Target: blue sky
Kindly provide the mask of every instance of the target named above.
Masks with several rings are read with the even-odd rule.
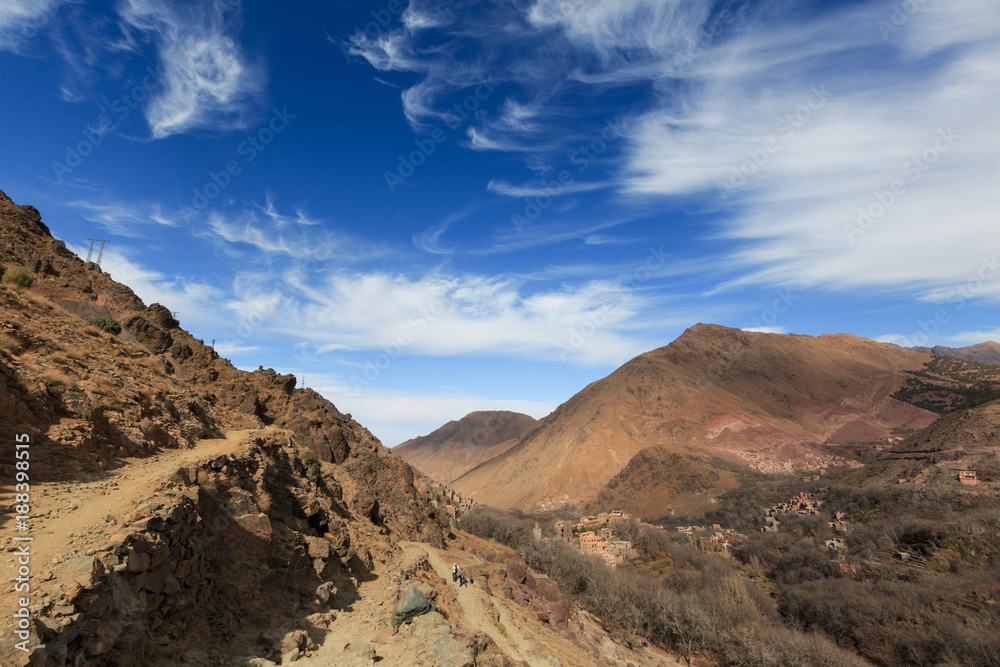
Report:
[[[276,3],[52,0],[0,1],[0,187],[17,202],[36,204],[54,233],[85,255],[89,237],[110,239],[102,266],[146,300],[175,309],[182,324],[244,369],[265,365],[299,376],[392,445],[477,409],[514,409],[539,417],[637,354],[666,344],[698,321],[782,333],[851,333],[905,345],[961,345],[999,338],[1000,170],[1000,5],[994,2],[696,2],[661,0],[496,0]]]

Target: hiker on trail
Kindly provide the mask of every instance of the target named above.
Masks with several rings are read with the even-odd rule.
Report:
[[[459,577],[459,587],[466,586],[467,584],[466,574],[464,569],[460,572]]]
[[[453,563],[452,574],[453,582],[457,581],[458,577],[458,568],[456,563]]]

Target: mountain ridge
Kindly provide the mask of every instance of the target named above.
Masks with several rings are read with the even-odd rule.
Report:
[[[816,455],[817,446],[829,440],[856,440],[885,436],[897,428],[918,428],[934,421],[936,415],[890,398],[905,380],[907,371],[920,369],[930,356],[847,334],[826,334],[819,337],[757,333],[698,323],[668,345],[636,357],[606,377],[587,386],[520,437],[514,445],[455,480],[452,486],[484,503],[530,510],[538,505],[566,500],[590,501],[641,449],[658,444],[679,453],[709,458],[713,455],[740,460],[741,453],[762,452],[769,456],[797,459]]]
[[[986,365],[1000,365],[1000,343],[993,341],[984,342],[959,348],[953,348],[944,346],[924,347],[912,347],[915,351],[927,353],[936,356],[958,359]]]
[[[78,258],[53,236],[35,207],[19,206],[0,192],[0,261],[7,271],[20,268],[32,275],[30,288],[0,283],[0,476],[13,481],[23,457],[15,457],[14,441],[30,443],[31,518],[25,528],[35,532],[30,593],[33,628],[27,652],[17,651],[6,641],[0,652],[3,664],[57,664],[82,656],[102,664],[176,665],[195,651],[198,664],[220,664],[243,652],[257,652],[260,628],[300,624],[307,605],[323,614],[347,604],[361,582],[390,569],[402,556],[394,541],[417,538],[441,545],[449,527],[428,496],[414,485],[413,468],[389,452],[369,431],[314,391],[296,387],[295,377],[263,368],[241,371],[182,328],[165,306],[144,304],[129,288]],[[3,632],[9,637],[19,597],[6,588],[0,596]],[[81,319],[90,315],[111,316],[121,324],[121,333],[108,332]],[[3,501],[13,503],[13,487],[4,482]]]
[[[501,453],[503,444],[514,439],[538,421],[526,414],[509,411],[474,411],[460,419],[449,422],[429,434],[410,439],[392,448],[393,452],[435,480],[447,483],[460,476],[479,463]]]

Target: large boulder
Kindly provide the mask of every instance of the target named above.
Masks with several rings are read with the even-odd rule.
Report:
[[[393,627],[398,627],[404,623],[408,624],[412,622],[413,618],[437,610],[436,606],[430,597],[415,588],[411,588],[404,593],[393,609],[391,620]]]
[[[523,566],[516,562],[514,563],[510,563],[507,568],[507,575],[509,579],[519,584],[524,584],[528,577],[527,572]]]

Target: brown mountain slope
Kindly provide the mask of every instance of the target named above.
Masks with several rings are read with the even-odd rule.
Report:
[[[943,480],[954,481],[954,470],[958,468],[978,470],[981,478],[990,477],[1000,480],[1000,399],[979,406],[948,413],[926,428],[915,433],[880,454],[879,459],[847,477],[844,482],[859,485],[893,483],[901,479],[908,482],[923,482],[939,474]]]
[[[992,341],[987,341],[982,343],[959,348],[953,348],[942,346],[936,346],[932,348],[924,347],[914,347],[913,350],[930,354],[937,356],[957,359],[987,365],[1000,365],[1000,343]]]
[[[411,439],[393,448],[393,453],[401,457],[411,465],[437,481],[448,483],[479,464],[503,452],[496,446],[515,438],[536,423],[535,419],[525,414],[507,411],[475,411],[456,421],[451,421],[428,435]]]
[[[275,657],[271,640],[259,645],[261,633],[302,626],[305,614],[344,609],[357,599],[357,583],[390,571],[400,554],[394,541],[424,538],[440,543],[443,527],[429,498],[414,488],[412,468],[381,445],[372,434],[314,391],[295,388],[295,377],[270,370],[240,371],[181,328],[166,308],[155,304],[147,308],[130,289],[98,270],[90,270],[51,235],[34,208],[18,206],[0,192],[0,261],[8,271],[21,267],[34,275],[30,289],[0,283],[0,495],[5,571],[15,563],[13,535],[32,536],[30,589],[16,594],[7,585],[0,594],[0,632],[9,639],[19,597],[30,596],[32,664],[105,664],[126,665],[227,664],[237,654]],[[124,326],[119,336],[83,322],[85,315],[111,316]],[[1,664],[24,665],[28,655],[5,640],[0,646]],[[15,492],[30,494],[27,523],[14,525]]]
[[[593,497],[640,451],[655,444],[691,456],[723,455],[741,461],[751,452],[766,461],[795,461],[814,454],[819,443],[845,443],[884,437],[895,430],[920,428],[932,422],[937,416],[889,397],[905,380],[905,371],[922,367],[930,358],[924,354],[846,334],[817,337],[755,333],[699,323],[669,345],[637,357],[603,379],[591,384],[526,432],[503,453],[455,480],[452,486],[486,504],[532,509],[537,504],[567,497],[585,501]]]
[[[946,413],[971,400],[975,400],[1000,389],[1000,366],[979,364],[974,362],[939,356],[934,356],[923,368],[909,373],[910,376],[894,397],[907,403],[941,414]]]
[[[647,521],[664,518],[667,506],[682,515],[699,508],[710,497],[717,496],[736,486],[738,480],[732,469],[717,465],[717,461],[696,453],[687,453],[660,445],[653,445],[642,450],[633,457],[625,467],[609,481],[599,493],[586,504],[583,511],[588,514],[620,509]]]

